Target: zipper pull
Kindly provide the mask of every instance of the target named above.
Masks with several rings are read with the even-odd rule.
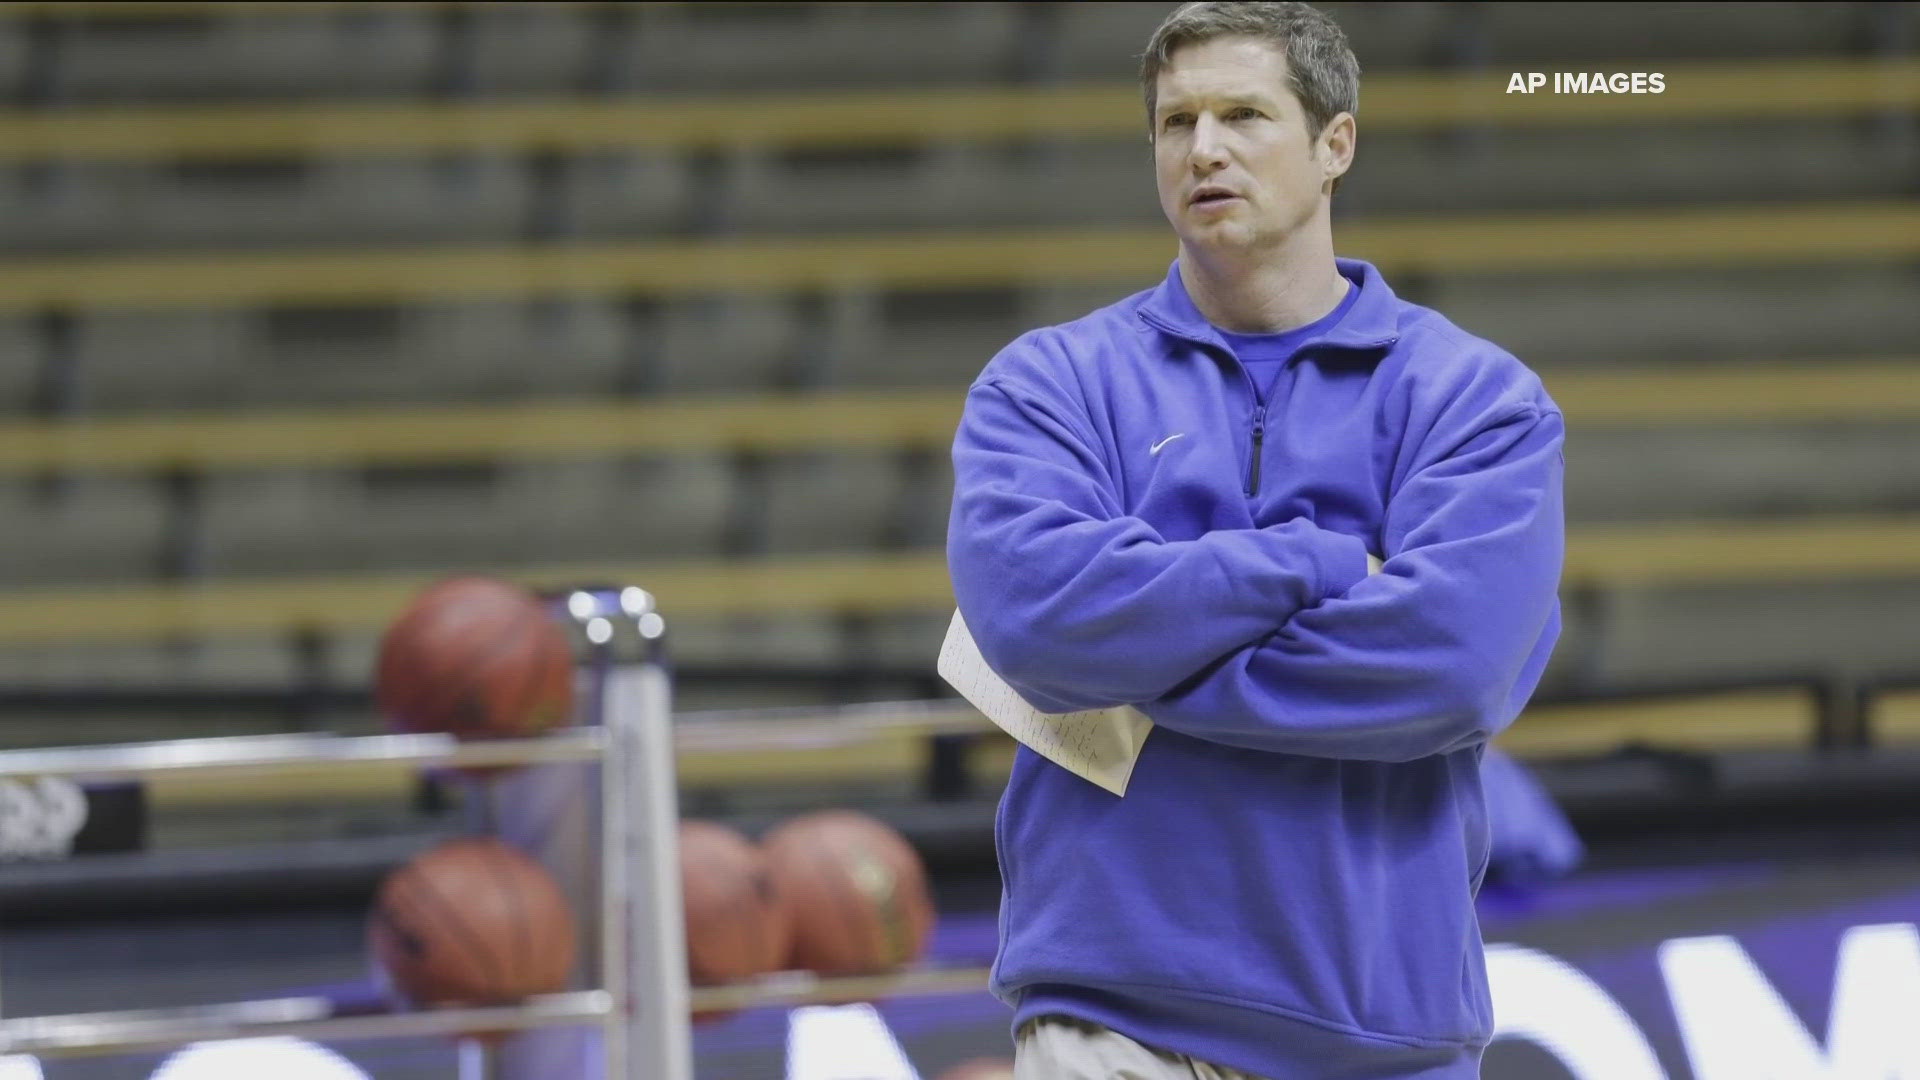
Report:
[[[1252,433],[1252,455],[1247,495],[1252,496],[1258,494],[1260,485],[1262,450],[1264,434],[1264,406],[1256,411]]]

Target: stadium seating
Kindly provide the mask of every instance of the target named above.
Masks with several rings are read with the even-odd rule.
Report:
[[[1077,142],[1144,135],[1141,100],[1129,74],[1116,82],[707,94],[581,96],[362,102],[319,99],[300,103],[112,106],[0,113],[0,160],[12,162],[279,161],[316,156],[337,159],[535,152],[892,149],[1061,138]],[[1490,69],[1387,74],[1368,82],[1364,118],[1366,134],[1449,133],[1491,121],[1520,131],[1543,127],[1592,130],[1632,122],[1668,124],[1747,119],[1782,120],[1901,112],[1920,98],[1920,63],[1888,56],[1871,60],[1801,58],[1764,62],[1684,62],[1662,66],[1682,93],[1552,100],[1505,94],[1507,74]]]
[[[72,354],[76,394],[89,412],[107,415],[197,409],[239,410],[298,405],[423,404],[459,399],[508,399],[528,394],[577,396],[608,392],[618,386],[629,359],[630,333],[624,312],[609,302],[588,299],[539,303],[498,304],[451,300],[399,307],[388,304],[267,307],[244,311],[210,309],[102,311],[74,319]]]
[[[240,249],[287,243],[327,245],[362,236],[438,242],[480,236],[509,237],[523,227],[530,179],[518,161],[468,156],[457,162],[363,160],[58,166],[53,180],[17,168],[4,171],[0,205],[7,213],[6,246],[15,251],[184,251],[202,248]]]
[[[0,7],[0,82],[23,91],[0,125],[0,415],[0,506],[24,524],[0,577],[1,669],[29,676],[289,678],[285,633],[312,621],[341,624],[332,663],[350,678],[364,671],[372,633],[408,585],[441,566],[497,567],[534,576],[661,565],[683,655],[917,662],[943,627],[937,557],[949,482],[944,452],[963,385],[1010,337],[1151,283],[1172,255],[1147,174],[1132,58],[1165,5],[191,4]],[[1575,682],[1758,670],[1790,661],[1897,670],[1915,505],[1901,467],[1916,431],[1913,276],[1920,62],[1901,55],[1897,5],[1754,5],[1737,21],[1701,5],[1583,5],[1548,18],[1529,6],[1333,4],[1366,64],[1362,161],[1336,205],[1343,251],[1375,259],[1401,289],[1537,367],[1570,415],[1571,624],[1556,674]],[[1686,93],[1546,99],[1500,93],[1508,69],[1617,68],[1630,55]],[[1816,643],[1756,616],[1772,603],[1823,614]]]
[[[1920,575],[1920,517],[1894,515],[1865,518],[1827,516],[1805,520],[1591,527],[1573,532],[1563,584],[1574,594],[1592,591],[1702,589],[1762,586],[1843,585]],[[192,585],[20,590],[0,598],[0,648],[46,642],[136,642],[209,635],[283,634],[305,628],[373,629],[383,624],[411,592],[443,570],[436,567],[375,575],[254,576]],[[943,552],[924,548],[896,553],[802,555],[745,561],[703,560],[486,568],[542,586],[618,577],[645,580],[682,617],[695,620],[743,616],[924,613],[949,608]],[[1767,634],[1797,643],[1803,654],[1820,646],[1797,621],[1775,619]],[[1883,589],[1878,594],[1891,609],[1897,594]],[[1885,648],[1903,648],[1903,639],[1892,637]]]
[[[1737,365],[1755,360],[1812,361],[1817,368],[1826,356],[1895,355],[1905,351],[1897,339],[1911,336],[1920,319],[1912,300],[1911,272],[1881,265],[1761,266],[1756,261],[1703,273],[1650,264],[1640,273],[1584,276],[1577,288],[1536,275],[1506,274],[1475,279],[1459,276],[1435,281],[1428,299],[1466,329],[1498,337],[1507,348],[1550,372],[1564,368],[1603,370],[1621,363],[1664,363],[1739,376]]]
[[[395,303],[471,297],[516,299],[547,295],[653,295],[880,288],[904,292],[1041,283],[1137,285],[1163,272],[1171,247],[1163,229],[901,234],[709,241],[627,241],[524,246],[466,244],[336,251],[279,251],[171,256],[49,258],[0,264],[0,311]],[[1901,200],[1799,203],[1712,209],[1606,210],[1370,218],[1347,226],[1348,250],[1392,274],[1532,274],[1765,265],[1900,261],[1920,250],[1920,208]]]
[[[137,582],[150,580],[159,569],[167,517],[164,496],[159,484],[144,477],[84,475],[64,480],[58,489],[30,478],[10,477],[0,480],[0,518],[8,522],[10,558],[5,563],[9,584],[57,581]]]
[[[910,393],[480,409],[344,411],[34,424],[0,428],[0,470],[25,478],[44,473],[146,473],[188,467],[211,476],[205,495],[206,561],[217,573],[287,574],[631,561],[636,551],[658,558],[691,558],[727,549],[734,507],[745,504],[761,516],[761,540],[737,552],[782,558],[897,542],[923,549],[942,541],[947,486],[944,447],[958,410],[956,394],[946,389]],[[1569,514],[1583,539],[1568,570],[1569,587],[1679,586],[1910,573],[1899,528],[1887,538],[1865,519],[1825,534],[1799,529],[1769,543],[1767,514],[1913,512],[1901,456],[1886,452],[1920,414],[1908,366],[1890,361],[1743,367],[1735,377],[1719,369],[1570,373],[1549,381],[1587,452],[1571,457]],[[96,581],[136,582],[158,562],[164,525],[158,485],[127,478],[96,494],[74,491],[63,505],[83,523],[22,538],[23,568],[97,557]],[[889,655],[905,660],[938,636],[936,620],[909,613],[929,604],[921,590],[893,597],[919,624],[908,633],[880,635]],[[1634,620],[1645,600],[1612,615],[1616,634],[1638,622],[1675,626],[1673,614]],[[112,539],[119,562],[89,555],[75,536]],[[756,471],[735,479],[725,463],[741,454],[770,455]],[[905,473],[898,448],[917,445],[927,457],[921,476]],[[1652,523],[1722,518],[1718,527],[1675,532]],[[86,524],[88,509],[120,515],[112,530]],[[30,519],[49,529],[70,518],[43,514]],[[46,582],[45,570],[12,582],[18,587]],[[1649,643],[1636,671],[1664,654]],[[1657,490],[1641,479],[1657,472],[1670,482]],[[1729,663],[1742,655],[1741,637],[1727,645]],[[688,597],[685,609],[698,620],[703,600]],[[846,604],[816,604],[824,617]],[[1650,629],[1627,637],[1655,643]]]
[[[532,226],[560,235],[627,235],[711,228],[762,230],[1153,223],[1158,215],[1146,181],[1136,93],[1122,86],[1033,88],[612,99],[577,98],[500,104],[228,106],[16,112],[0,121],[0,187],[0,237],[22,249],[72,250],[423,238],[510,239]],[[1671,202],[1710,193],[1719,200],[1898,195],[1916,152],[1914,139],[1866,139],[1830,117],[1909,107],[1920,98],[1920,64],[1803,62],[1682,66],[1672,95],[1559,99],[1551,106],[1501,93],[1493,73],[1389,76],[1368,88],[1366,166],[1351,177],[1342,206],[1392,210],[1549,206],[1584,197],[1611,204]],[[1430,138],[1468,121],[1501,124],[1498,156]],[[1681,139],[1649,140],[1641,130],[1593,128],[1633,120],[1680,125]],[[552,160],[542,181],[531,158],[553,153],[574,155]],[[57,162],[55,178],[21,165]],[[704,162],[684,155],[712,149],[720,155]]]
[[[1888,742],[1912,743],[1920,739],[1920,688],[1905,686],[1874,696],[1867,704],[1868,719],[1876,735]]]

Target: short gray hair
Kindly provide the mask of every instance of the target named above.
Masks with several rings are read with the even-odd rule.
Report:
[[[1155,30],[1142,57],[1141,75],[1150,132],[1154,129],[1158,76],[1178,48],[1225,36],[1250,36],[1282,48],[1286,56],[1291,90],[1302,105],[1315,138],[1339,112],[1357,113],[1359,66],[1342,30],[1328,15],[1302,2],[1230,2],[1226,0],[1198,0],[1178,6]]]

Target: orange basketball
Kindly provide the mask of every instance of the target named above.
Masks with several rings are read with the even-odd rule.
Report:
[[[679,844],[690,980],[697,985],[743,981],[779,969],[787,958],[791,940],[790,915],[777,892],[761,850],[734,829],[710,821],[687,820],[680,823]]]
[[[381,888],[368,923],[370,950],[399,992],[419,1005],[502,1003],[566,988],[577,955],[574,918],[562,892],[543,867],[511,847],[494,839],[471,838],[451,841],[424,852],[389,876]]]
[[[992,1058],[975,1058],[957,1065],[939,1075],[938,1080],[1014,1080],[1014,1064],[1010,1059]]]
[[[766,836],[762,844],[776,887],[786,901],[795,921],[791,965],[828,976],[883,972],[911,963],[922,955],[936,915],[924,869],[916,852],[896,831],[872,817],[852,811],[834,810],[814,813],[790,820]]]
[[[531,593],[504,582],[481,577],[458,577],[439,582],[420,593],[389,628],[381,643],[375,680],[377,705],[395,726],[409,731],[450,733],[462,737],[488,737],[536,734],[568,722],[573,707],[573,659],[566,633]]]

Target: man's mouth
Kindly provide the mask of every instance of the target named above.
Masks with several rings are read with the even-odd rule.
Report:
[[[1219,188],[1201,188],[1190,197],[1190,205],[1199,206],[1215,205],[1235,199],[1240,196],[1231,191]]]

